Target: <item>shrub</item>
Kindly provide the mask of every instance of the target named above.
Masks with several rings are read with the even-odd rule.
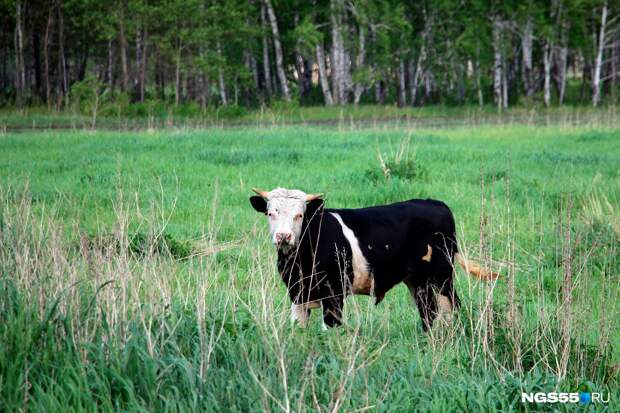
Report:
[[[401,141],[398,149],[387,154],[377,153],[377,158],[379,162],[379,167],[369,168],[365,173],[366,178],[374,182],[387,181],[395,177],[405,180],[412,180],[418,178],[425,178],[428,174],[427,170],[416,158],[416,149],[411,150],[409,138]]]

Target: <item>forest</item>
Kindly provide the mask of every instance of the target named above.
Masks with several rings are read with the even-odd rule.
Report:
[[[500,110],[516,105],[596,105],[617,103],[620,87],[620,2],[603,0],[553,0],[547,1],[451,0],[419,1],[381,0],[113,0],[1,0],[0,5],[0,106],[17,108],[39,106],[59,110],[85,100],[100,105],[114,105],[120,112],[134,104],[159,101],[169,107],[184,105],[197,108],[230,106],[255,107],[279,103],[304,105],[387,104],[404,107],[437,104],[451,106],[492,104]]]

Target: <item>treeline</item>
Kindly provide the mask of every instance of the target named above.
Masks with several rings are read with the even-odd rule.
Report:
[[[128,102],[163,101],[171,105],[192,104],[203,106],[234,105],[253,106],[275,101],[294,101],[302,104],[395,103],[403,105],[494,103],[499,109],[529,101],[542,101],[545,105],[588,102],[597,107],[604,99],[615,103],[620,77],[620,1],[592,0],[509,1],[493,0],[445,0],[429,1],[375,0],[46,0],[0,0],[0,102],[5,105],[47,105],[51,108],[61,108],[89,92],[90,99]]]

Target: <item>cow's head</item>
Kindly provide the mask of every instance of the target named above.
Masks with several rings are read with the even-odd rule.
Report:
[[[251,196],[250,201],[255,210],[268,216],[269,229],[272,242],[279,247],[289,248],[296,245],[299,241],[302,234],[302,227],[305,215],[312,215],[323,205],[322,194],[308,194],[299,190],[291,190],[283,188],[277,188],[271,191],[264,191],[253,188],[252,190],[259,196]]]

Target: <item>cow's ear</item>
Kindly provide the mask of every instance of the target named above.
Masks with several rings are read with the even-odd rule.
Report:
[[[320,212],[324,205],[324,200],[319,198],[317,198],[307,203],[306,211],[306,215],[308,218],[312,218],[317,212],[321,213]]]
[[[267,211],[267,203],[264,198],[263,198],[259,196],[253,196],[249,198],[249,199],[252,206],[255,210],[262,213],[266,213]]]

